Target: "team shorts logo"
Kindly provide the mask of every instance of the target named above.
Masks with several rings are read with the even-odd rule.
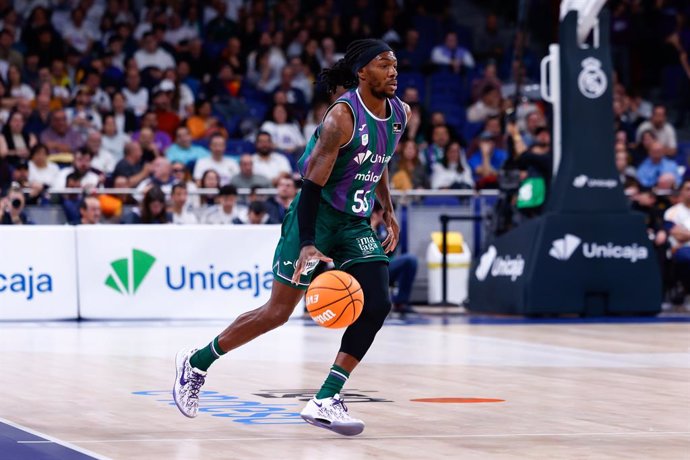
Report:
[[[377,247],[376,240],[374,237],[363,237],[357,239],[358,244],[363,256],[364,255],[368,255],[376,251]]]
[[[583,68],[578,77],[578,86],[582,94],[589,99],[595,99],[603,95],[607,88],[607,79],[606,75],[601,68],[602,64],[597,58],[589,57],[584,59],[581,64]]]

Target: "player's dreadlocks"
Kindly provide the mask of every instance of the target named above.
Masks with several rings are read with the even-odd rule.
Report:
[[[393,51],[385,41],[374,39],[360,39],[352,42],[348,45],[345,56],[334,64],[331,68],[323,69],[319,75],[319,80],[326,85],[326,91],[333,94],[336,90],[337,86],[342,86],[347,89],[353,88],[357,86],[359,82],[357,72],[379,54],[388,51]]]

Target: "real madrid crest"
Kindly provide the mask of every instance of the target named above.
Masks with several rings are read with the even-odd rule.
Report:
[[[601,68],[602,64],[597,58],[589,57],[584,59],[581,64],[583,68],[578,77],[578,86],[582,94],[586,97],[591,99],[595,99],[601,96],[607,90],[607,79],[606,75]]]

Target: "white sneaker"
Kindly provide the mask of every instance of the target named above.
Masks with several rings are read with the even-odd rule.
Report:
[[[349,436],[353,436],[361,433],[364,429],[365,425],[363,421],[350,417],[348,410],[338,393],[331,398],[317,399],[315,397],[310,400],[300,414],[305,421],[316,426],[328,429],[342,435]]]
[[[176,356],[176,376],[173,388],[173,398],[178,408],[186,417],[193,418],[197,416],[199,403],[199,399],[198,395],[201,388],[205,381],[206,372],[200,370],[192,367],[189,362],[190,357],[198,350],[196,348],[191,350],[180,350]]]

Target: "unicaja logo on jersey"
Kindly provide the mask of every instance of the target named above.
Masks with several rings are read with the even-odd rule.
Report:
[[[373,154],[370,150],[365,151],[367,152],[361,152],[357,154],[354,158],[355,162],[361,165],[362,164]]]
[[[149,272],[156,260],[155,257],[143,251],[134,248],[130,258],[117,259],[111,263],[112,272],[105,281],[105,285],[122,294],[134,295]]]
[[[549,254],[551,256],[558,260],[565,261],[569,260],[572,255],[581,243],[581,239],[571,234],[566,234],[563,238],[553,241]]]

